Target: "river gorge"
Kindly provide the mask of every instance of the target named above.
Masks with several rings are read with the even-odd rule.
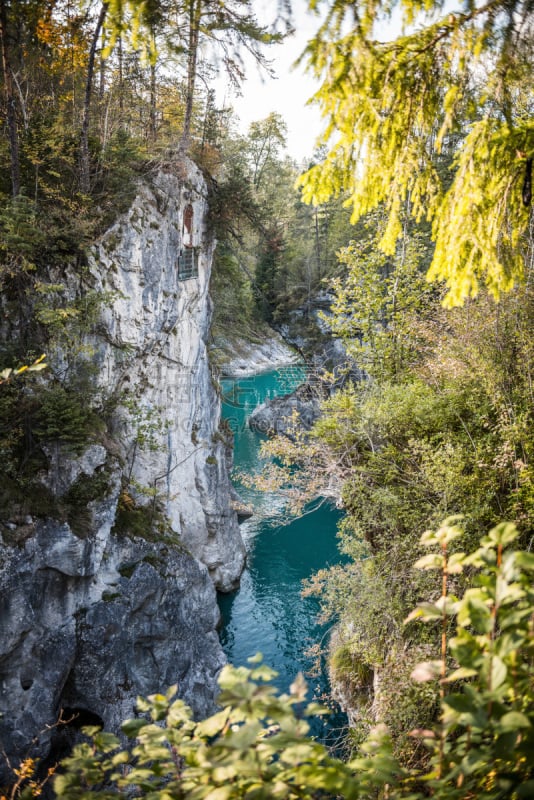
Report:
[[[340,512],[328,504],[323,504],[298,518],[289,518],[285,512],[283,499],[273,493],[265,493],[237,484],[240,496],[254,511],[254,515],[240,526],[247,550],[247,561],[239,589],[233,593],[218,596],[222,617],[221,641],[228,660],[236,666],[246,664],[248,658],[261,651],[266,663],[279,673],[275,682],[280,691],[286,691],[300,670],[307,677],[310,693],[315,698],[326,698],[329,692],[328,678],[323,659],[317,668],[309,651],[314,644],[325,645],[330,629],[316,621],[320,605],[315,597],[302,597],[302,581],[319,569],[340,561],[341,557],[336,545],[336,531]],[[234,467],[236,473],[252,474],[260,469],[261,460],[259,450],[263,436],[248,426],[248,417],[257,406],[269,399],[290,393],[306,379],[303,367],[292,365],[241,379],[226,379],[222,381],[223,400],[222,415],[234,432]],[[316,735],[334,744],[344,724],[344,716],[335,710],[326,723],[316,722]]]
[[[20,401],[33,401],[46,424],[33,431],[34,471],[6,482],[0,543],[0,746],[8,758],[56,759],[69,751],[79,727],[90,722],[115,733],[134,712],[138,698],[176,685],[198,720],[217,708],[217,678],[226,660],[239,666],[258,651],[279,674],[277,686],[285,692],[299,671],[309,672],[313,660],[305,652],[329,634],[316,622],[317,600],[300,596],[301,580],[338,559],[335,534],[338,512],[325,507],[282,526],[283,502],[279,497],[242,490],[245,503],[254,506],[254,516],[241,526],[232,503],[227,425],[235,431],[234,463],[237,470],[255,471],[261,435],[248,428],[246,418],[264,399],[289,393],[306,378],[303,368],[294,366],[222,384],[222,404],[207,353],[212,310],[209,289],[214,240],[207,223],[206,185],[192,162],[178,168],[162,170],[140,185],[131,206],[91,247],[82,280],[72,265],[63,269],[64,292],[72,302],[84,302],[93,295],[99,298],[95,319],[83,335],[81,353],[72,364],[62,347],[49,350],[47,371],[34,390],[21,383]],[[309,682],[314,695],[321,697],[328,688],[323,670]],[[6,340],[16,334],[16,322],[4,314],[3,335]],[[86,397],[67,385],[76,376],[84,381]],[[0,764],[0,780],[10,780],[6,760]],[[57,286],[58,275],[51,266],[46,280]],[[81,421],[76,426],[64,409]],[[59,719],[71,722],[56,729]]]

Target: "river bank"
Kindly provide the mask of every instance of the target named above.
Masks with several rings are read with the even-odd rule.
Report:
[[[211,358],[222,377],[236,378],[251,377],[262,372],[299,363],[301,359],[299,352],[285,342],[281,335],[272,329],[267,327],[256,335],[249,338],[230,336],[218,336],[213,343],[210,352]]]

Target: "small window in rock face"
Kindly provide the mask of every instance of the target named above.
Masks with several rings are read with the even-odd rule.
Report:
[[[185,247],[183,251],[179,255],[177,264],[179,280],[186,280],[198,277],[198,248],[189,247]]]

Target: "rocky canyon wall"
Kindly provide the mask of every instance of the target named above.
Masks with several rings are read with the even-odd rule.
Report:
[[[204,180],[195,166],[188,162],[161,170],[141,185],[130,210],[116,221],[92,249],[85,271],[60,275],[72,297],[99,296],[101,304],[97,322],[84,340],[81,358],[99,408],[107,409],[106,423],[80,453],[58,440],[40,444],[46,464],[38,477],[42,489],[59,508],[74,496],[88,498],[74,518],[34,513],[6,522],[0,533],[0,746],[14,763],[26,754],[39,757],[61,755],[81,724],[103,723],[107,729],[117,731],[120,721],[132,715],[136,698],[178,684],[179,692],[201,717],[214,710],[217,674],[225,660],[216,631],[218,616],[216,589],[227,591],[236,586],[244,564],[244,548],[231,502],[227,442],[220,428],[220,401],[210,374],[206,346],[211,310],[208,288],[214,243],[206,228],[207,201]],[[60,349],[49,358],[55,375],[69,373],[69,355]],[[53,727],[61,714],[70,724]]]

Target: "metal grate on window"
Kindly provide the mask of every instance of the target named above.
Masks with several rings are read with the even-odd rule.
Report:
[[[182,251],[178,257],[177,267],[178,269],[178,280],[187,280],[198,276],[198,248],[191,248],[187,247]]]

